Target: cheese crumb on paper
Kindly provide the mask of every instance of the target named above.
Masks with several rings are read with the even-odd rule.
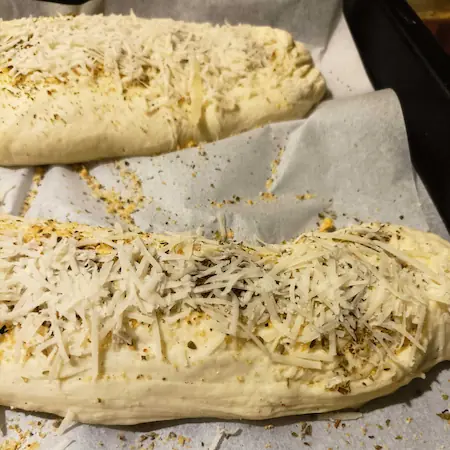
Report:
[[[34,200],[38,193],[38,189],[41,184],[48,167],[38,166],[34,168],[34,174],[32,178],[32,182],[28,193],[24,200],[20,214],[22,216],[24,216],[30,208]]]
[[[111,214],[116,215],[125,222],[131,225],[136,225],[132,215],[141,207],[144,205],[145,198],[142,192],[142,182],[133,171],[124,168],[121,162],[117,162],[115,166],[119,171],[121,177],[126,187],[124,193],[120,193],[114,189],[107,189],[99,182],[95,176],[91,174],[86,166],[82,165],[78,165],[74,166],[75,169],[91,190],[93,197],[102,201],[106,204],[107,212]]]

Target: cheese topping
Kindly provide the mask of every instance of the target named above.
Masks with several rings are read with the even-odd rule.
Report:
[[[142,101],[135,97],[136,87],[145,92],[143,101],[147,102],[147,111],[149,115],[162,108],[178,112],[197,125],[205,108],[212,104],[224,111],[234,111],[239,100],[251,98],[259,92],[261,86],[268,90],[279,89],[287,83],[293,83],[285,92],[287,103],[297,100],[295,89],[301,79],[306,79],[312,65],[310,55],[301,44],[295,43],[289,33],[267,27],[237,26],[187,23],[164,19],[146,20],[130,15],[90,16],[80,15],[75,17],[63,16],[51,18],[28,18],[0,23],[0,68],[12,81],[12,85],[2,86],[14,96],[24,91],[33,99],[45,88],[45,94],[52,95],[51,90],[67,89],[68,85],[95,83],[106,76],[114,81],[109,89],[121,92],[132,103]]]
[[[88,359],[93,383],[101,378],[104,353],[115,348],[151,349],[145,356],[171,365],[186,361],[185,350],[195,351],[201,359],[224,345],[252,345],[281,367],[300,368],[309,380],[326,380],[326,389],[347,393],[354,381],[379,378],[386,371],[396,374],[419,364],[430,342],[429,305],[441,305],[446,311],[450,303],[449,262],[450,246],[433,247],[431,243],[408,240],[408,230],[391,226],[368,225],[350,228],[331,233],[310,232],[287,244],[254,247],[240,243],[225,243],[189,235],[154,235],[72,224],[61,224],[51,221],[30,223],[7,216],[0,223],[0,323],[14,336],[17,361],[24,362],[31,357],[36,358],[52,379],[67,377],[71,369],[76,373],[77,361]],[[185,320],[200,320],[217,335],[202,349],[190,340],[170,349],[167,343],[167,330]],[[401,357],[404,351],[411,355],[407,363]]]
[[[326,93],[325,79],[314,66],[309,52],[286,31],[266,27],[243,25],[236,26],[189,23],[167,19],[141,19],[132,15],[89,16],[29,18],[0,22],[0,158],[4,166],[66,164],[114,158],[160,154],[228,137],[269,123],[304,118]]]

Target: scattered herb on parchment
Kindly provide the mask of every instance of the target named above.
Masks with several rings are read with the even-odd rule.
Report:
[[[450,413],[448,409],[447,409],[443,411],[442,412],[437,414],[441,419],[449,421],[450,419]]]

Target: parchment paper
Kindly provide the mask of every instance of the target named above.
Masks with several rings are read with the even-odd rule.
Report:
[[[328,84],[330,95],[306,120],[275,124],[212,144],[151,158],[141,158],[87,165],[89,172],[101,185],[102,192],[120,194],[123,202],[137,200],[136,186],[142,199],[130,217],[138,227],[153,231],[184,231],[202,227],[207,234],[227,231],[240,239],[274,242],[293,237],[305,230],[315,228],[323,216],[334,218],[338,226],[369,220],[391,221],[437,232],[446,237],[446,231],[423,186],[412,169],[400,106],[392,91],[374,92],[365,73],[337,0],[238,0],[96,1],[75,9],[28,0],[3,0],[0,4],[0,16],[7,19],[29,15],[81,12],[127,13],[131,7],[140,16],[219,22],[266,24],[287,29],[298,39],[307,43]],[[40,416],[5,410],[6,426],[19,425],[22,430],[36,430],[28,424],[39,420],[46,434],[29,436],[25,442],[39,442],[43,449],[67,448],[78,449],[113,448],[199,449],[208,447],[216,439],[218,427],[237,434],[221,440],[220,449],[288,449],[293,448],[336,449],[359,448],[394,449],[448,448],[448,424],[436,415],[448,407],[450,366],[441,366],[422,379],[392,396],[369,404],[359,419],[340,423],[330,419],[340,415],[299,417],[256,423],[209,421],[190,421],[162,423],[123,428],[76,426],[61,437],[55,436],[52,421]],[[37,191],[27,215],[106,225],[123,220],[116,214],[111,214],[111,203],[95,197],[84,179],[71,167],[54,166],[49,169],[37,187],[30,169],[0,169],[0,200],[4,212],[18,214],[31,187]],[[312,423],[312,434],[303,436],[301,423]],[[6,439],[17,439],[16,431],[8,429]]]

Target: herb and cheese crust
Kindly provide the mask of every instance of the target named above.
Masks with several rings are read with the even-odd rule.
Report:
[[[247,25],[230,26],[179,22],[168,19],[141,19],[133,15],[89,16],[81,15],[76,17],[32,18],[0,22],[0,157],[3,165],[70,163],[105,158],[156,154],[219,139],[272,122],[304,117],[322,98],[326,90],[324,79],[314,66],[309,52],[286,31]]]
[[[257,247],[236,243],[224,243],[188,235],[154,235],[49,221],[27,222],[9,215],[0,219],[0,403],[12,407],[58,414],[87,423],[126,424],[185,417],[212,417],[257,419],[354,407],[392,392],[448,356],[449,259],[450,245],[435,235],[391,225],[367,224],[330,233],[310,232],[287,244]]]
[[[450,245],[437,236],[393,225],[367,224],[330,233],[310,232],[287,244],[256,247],[239,243],[225,243],[189,235],[157,235],[47,221],[28,222],[7,215],[0,220],[0,403],[12,407],[58,414],[84,423],[127,424],[175,418],[208,417],[256,419],[357,407],[376,397],[389,394],[449,356],[448,330]]]

